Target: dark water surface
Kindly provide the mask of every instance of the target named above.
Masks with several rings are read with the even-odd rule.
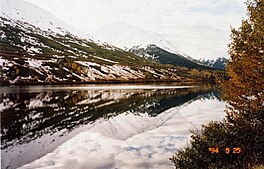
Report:
[[[128,139],[140,134],[145,133],[158,128],[171,118],[175,116],[175,111],[178,107],[192,103],[198,100],[203,103],[207,100],[212,100],[217,101],[211,103],[218,103],[219,96],[214,86],[208,85],[186,87],[169,85],[170,86],[140,85],[90,85],[88,86],[41,86],[19,87],[0,87],[1,136],[1,164],[2,168],[17,168],[36,160],[49,153],[54,151],[59,146],[69,140],[81,133],[92,132],[89,136],[100,133],[100,139],[94,141],[103,142],[111,138],[107,145],[116,144],[113,140],[121,141],[124,146],[110,150],[117,152],[112,154],[113,159],[108,161],[98,159],[94,164],[83,163],[79,166],[77,161],[75,168],[81,168],[87,165],[87,168],[157,168],[160,166],[170,167],[170,164],[166,156],[164,160],[160,160],[163,154],[160,152],[148,149],[146,150],[154,153],[147,152],[145,157],[141,151],[130,145]],[[119,162],[117,160],[117,155],[126,151],[138,154],[132,158],[139,158],[139,161],[132,161],[133,165],[122,162],[122,158],[118,158]],[[34,163],[30,166],[24,166],[24,168],[34,168],[37,166],[47,166],[60,164],[58,168],[68,168],[60,161],[45,160],[49,162],[42,164]],[[174,145],[168,145],[174,148],[165,151],[172,154],[177,150]],[[95,146],[93,152],[101,153]],[[183,110],[189,112],[196,109],[190,108],[190,110]],[[169,110],[174,110],[174,114],[170,114]],[[146,159],[144,162],[140,161],[141,157]],[[62,161],[65,161],[65,157],[60,156]],[[157,122],[164,118],[164,122]],[[94,145],[87,143],[88,147]],[[171,133],[167,135],[173,138]],[[193,106],[202,105],[198,103]],[[204,104],[211,104],[209,101]],[[145,129],[143,125],[148,125]],[[110,128],[114,126],[114,131]],[[158,136],[154,134],[150,137]],[[108,151],[103,153],[108,155]],[[151,143],[147,146],[153,146]],[[138,125],[142,120],[142,124]],[[104,136],[102,141],[101,136]],[[152,154],[159,154],[155,156]]]

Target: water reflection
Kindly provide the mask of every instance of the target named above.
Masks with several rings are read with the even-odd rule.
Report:
[[[118,88],[103,90],[105,89],[95,90],[63,90],[63,86],[58,90],[45,90],[44,86],[41,90],[27,89],[19,90],[18,88],[12,89],[8,88],[3,91],[0,98],[1,124],[1,132],[2,168],[15,168],[32,161],[40,157],[56,148],[60,144],[67,140],[69,133],[74,133],[70,137],[72,137],[80,132],[79,129],[92,124],[101,119],[108,119],[123,113],[133,113],[134,115],[145,114],[148,116],[155,117],[161,113],[173,107],[176,107],[192,100],[203,98],[217,97],[216,88],[209,85],[204,85],[199,87],[178,89],[132,89],[116,89]],[[28,153],[24,153],[28,147],[33,146],[37,140],[42,146],[42,150],[44,144],[48,144],[52,145],[48,150],[38,153],[38,155],[28,158]],[[16,149],[19,149],[20,156],[18,157]],[[24,150],[21,146],[27,147]],[[21,159],[14,162],[17,158]],[[12,163],[10,158],[14,159]],[[47,141],[47,138],[52,140]],[[44,135],[46,139],[43,140]]]

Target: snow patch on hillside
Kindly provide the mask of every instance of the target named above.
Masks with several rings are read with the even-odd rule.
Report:
[[[0,56],[0,66],[3,66],[3,63],[5,63],[5,59],[2,59]]]

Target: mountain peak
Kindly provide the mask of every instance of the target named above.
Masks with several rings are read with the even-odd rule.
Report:
[[[137,27],[124,22],[117,22],[105,25],[96,31],[94,35],[97,39],[100,39],[106,42],[121,48],[124,49],[130,49],[136,46],[140,47],[141,48],[145,48],[149,45],[151,44],[156,45],[168,51],[178,54],[186,55],[181,52],[171,43],[160,35],[160,34],[153,32],[140,28]]]
[[[0,0],[0,16],[11,19],[12,20],[17,20],[31,24],[40,28],[40,29],[48,31],[51,30],[54,32],[62,34],[67,34],[65,33],[70,32],[81,37],[85,38],[89,37],[67,24],[62,21],[47,11],[35,5],[23,0]]]

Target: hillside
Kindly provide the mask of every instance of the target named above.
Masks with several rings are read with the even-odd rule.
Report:
[[[175,63],[175,58],[164,56],[165,58],[159,62],[155,60],[140,56],[134,53],[113,46],[106,43],[97,43],[87,36],[81,33],[63,22],[48,12],[34,5],[22,0],[0,0],[1,4],[0,23],[0,82],[1,85],[45,84],[59,84],[82,83],[119,82],[174,81],[184,82],[195,81],[199,81],[204,78],[190,72],[190,69],[202,67],[196,64],[191,65],[191,61],[185,58],[180,54],[173,54],[174,57],[179,56],[183,61]],[[157,34],[148,33],[149,40],[145,40],[143,45],[155,41],[164,48],[175,53],[177,49],[171,44]],[[142,35],[137,31],[135,37]],[[190,62],[187,66],[181,63],[186,62]]]
[[[153,44],[154,45],[149,45],[145,48],[135,47],[129,50],[131,52],[144,57],[147,58],[151,59],[158,62],[162,64],[170,64],[175,66],[184,67],[191,69],[205,69],[212,70],[215,68],[210,67],[200,64],[197,63],[179,54],[173,53],[165,50]]]
[[[1,71],[3,84],[45,83],[68,83],[116,81],[162,81],[166,80],[181,81],[190,81],[191,77],[188,73],[169,66],[158,64],[151,61],[135,55],[131,53],[106,44],[97,44],[90,40],[82,39],[69,33],[64,35],[50,31],[44,31],[37,27],[28,23],[5,18],[1,17],[0,21],[1,25],[0,44],[0,63],[2,67]]]

